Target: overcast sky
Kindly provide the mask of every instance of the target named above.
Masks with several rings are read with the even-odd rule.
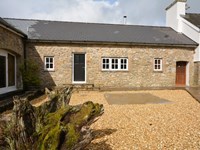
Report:
[[[67,21],[84,22],[107,23],[123,23],[123,16],[126,15],[128,24],[153,25],[158,25],[165,26],[165,8],[175,0],[1,0],[0,5],[0,17],[32,19],[58,20]],[[200,0],[188,0],[188,4],[191,8],[187,12],[200,13]]]

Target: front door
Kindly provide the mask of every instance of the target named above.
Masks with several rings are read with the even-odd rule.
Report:
[[[85,54],[74,54],[74,82],[85,82]]]
[[[187,62],[177,62],[176,65],[176,85],[179,86],[185,86],[186,84],[186,68]]]

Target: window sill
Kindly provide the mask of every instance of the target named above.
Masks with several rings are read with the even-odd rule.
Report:
[[[55,72],[55,70],[44,70],[44,72]]]
[[[129,70],[100,70],[103,72],[129,72]]]
[[[153,73],[163,73],[162,69],[161,71],[155,71],[154,69]]]

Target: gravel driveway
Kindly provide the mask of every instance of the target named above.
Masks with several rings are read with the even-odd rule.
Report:
[[[200,104],[194,99],[184,90],[158,90],[156,91],[141,91],[109,92],[87,91],[83,91],[75,92],[72,96],[70,104],[72,105],[82,103],[88,100],[104,104],[105,112],[101,118],[90,127],[94,130],[95,138],[91,144],[85,149],[90,150],[127,150],[142,149],[140,150],[149,149],[191,149],[195,150],[200,149]],[[105,99],[104,95],[110,93],[148,93],[161,98],[171,101],[171,103],[163,104],[149,104],[115,105],[109,105]]]

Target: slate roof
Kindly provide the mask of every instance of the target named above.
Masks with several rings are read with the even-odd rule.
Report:
[[[69,22],[53,21],[37,20],[19,19],[15,19],[5,18],[6,21],[11,24],[15,27],[23,32],[28,35],[28,39],[32,40],[43,41],[78,42],[94,42],[117,43],[124,43],[145,45],[165,45],[174,46],[172,45],[181,46],[189,46],[194,47],[198,45],[196,43],[184,35],[176,32],[171,28],[167,27],[147,26],[130,25],[110,24],[87,23]]]
[[[17,29],[7,22],[2,18],[0,16],[0,24],[1,24],[6,27],[24,36],[26,36],[26,34],[25,34],[21,31]]]
[[[187,13],[185,16],[181,16],[185,19],[199,28],[200,28],[200,14],[191,13]]]

